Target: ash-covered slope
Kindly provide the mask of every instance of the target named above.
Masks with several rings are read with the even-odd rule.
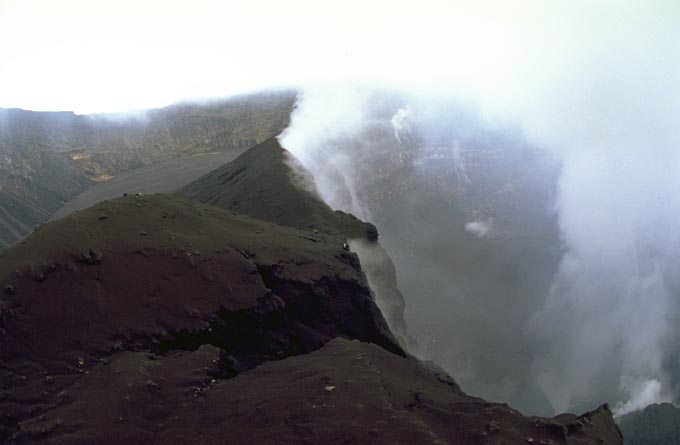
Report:
[[[668,403],[650,405],[643,410],[634,412],[618,418],[617,422],[624,436],[624,444],[629,445],[668,445],[680,443],[680,408]]]
[[[202,202],[282,225],[306,230],[311,234],[318,232],[336,233],[349,239],[353,251],[359,255],[364,271],[376,296],[376,300],[392,330],[404,346],[414,346],[404,320],[404,299],[397,286],[395,267],[389,257],[378,242],[378,232],[373,224],[362,222],[352,215],[341,211],[334,211],[318,197],[311,177],[301,165],[292,166],[297,162],[293,156],[280,146],[276,138],[271,138],[247,151],[237,159],[207,174],[181,190],[180,194]]]
[[[135,118],[122,115],[98,115],[82,116],[69,112],[36,112],[14,109],[0,109],[0,249],[8,246],[27,233],[35,226],[46,221],[68,201],[94,185],[128,170],[170,159],[194,154],[247,148],[280,132],[288,123],[295,95],[291,93],[265,93],[200,104],[179,104],[156,110],[151,110]]]
[[[68,202],[51,216],[49,220],[55,220],[63,217],[77,210],[82,210],[92,206],[102,201],[117,198],[127,194],[141,193],[145,194],[164,193],[172,193],[225,163],[233,160],[246,150],[238,148],[225,151],[218,151],[184,156],[129,170],[114,177],[109,180],[95,184]]]

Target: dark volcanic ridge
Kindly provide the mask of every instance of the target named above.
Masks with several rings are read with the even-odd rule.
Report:
[[[282,160],[287,154],[271,139],[200,180],[201,188],[193,184],[182,192],[223,207],[208,205],[177,196],[129,196],[105,202],[43,226],[0,255],[1,312],[0,351],[0,439],[8,443],[99,444],[136,443],[414,443],[489,444],[493,443],[620,444],[622,439],[607,406],[582,416],[564,415],[551,419],[524,416],[510,407],[466,395],[446,373],[407,354],[390,330],[377,305],[378,298],[397,298],[395,281],[379,294],[369,287],[371,273],[363,271],[361,258],[344,246],[351,240],[378,247],[375,228],[349,215],[333,212],[310,193],[290,186],[290,169]],[[395,272],[380,262],[367,268],[385,284]],[[231,202],[230,187],[240,188],[241,201]]]
[[[359,257],[378,304],[392,331],[403,345],[414,351],[416,347],[415,342],[408,333],[404,316],[405,305],[404,298],[398,288],[394,264],[378,242],[378,231],[374,225],[360,220],[350,214],[340,211],[334,211],[318,197],[311,174],[305,170],[289,152],[281,147],[276,138],[272,138],[250,149],[235,160],[207,174],[180,190],[180,194],[192,199],[281,225],[309,231],[313,234],[320,232],[334,233],[347,239],[353,250]]]
[[[290,153],[281,147],[276,138],[271,138],[250,149],[236,159],[207,174],[181,189],[179,193],[194,200],[231,210],[256,218],[287,226],[294,227],[305,230],[314,229],[341,233],[347,238],[365,238],[371,241],[377,240],[378,236],[375,226],[361,221],[352,215],[341,211],[333,211],[315,192],[311,175],[300,167],[294,171],[289,164],[296,162]],[[305,188],[298,185],[303,183],[309,186]],[[298,184],[293,182],[298,178]]]

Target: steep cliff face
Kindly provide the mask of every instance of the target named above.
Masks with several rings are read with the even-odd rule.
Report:
[[[294,98],[294,93],[281,93],[246,96],[202,104],[180,104],[147,112],[134,118],[117,115],[105,116],[81,116],[68,112],[35,112],[13,109],[0,110],[0,248],[8,246],[37,225],[44,222],[67,201],[95,184],[130,169],[186,155],[226,150],[243,149],[277,134],[287,125]]]
[[[341,211],[334,211],[319,198],[310,175],[300,166],[291,167],[296,161],[293,156],[280,146],[276,138],[272,138],[248,150],[235,160],[207,174],[181,190],[180,194],[202,202],[238,212],[256,218],[304,230],[311,234],[323,232],[338,234],[350,241],[348,245],[359,257],[378,304],[392,331],[405,347],[415,348],[415,344],[408,332],[404,317],[404,299],[397,286],[394,266],[390,258],[378,243],[378,233],[374,225],[359,220],[352,215]]]

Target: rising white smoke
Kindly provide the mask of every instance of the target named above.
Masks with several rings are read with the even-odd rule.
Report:
[[[323,89],[310,89],[302,94],[293,114],[291,125],[281,136],[282,145],[290,150],[295,156],[314,176],[317,189],[323,198],[335,208],[351,212],[359,217],[366,218],[368,213],[356,194],[354,170],[360,159],[352,154],[360,155],[361,151],[350,145],[354,135],[362,133],[371,120],[371,109],[370,97],[364,89],[353,87],[346,87],[333,90]]]
[[[565,251],[551,290],[536,307],[526,330],[535,360],[534,371],[557,411],[610,401],[621,413],[663,400],[679,401],[680,374],[678,321],[680,317],[680,171],[680,61],[675,55],[680,29],[669,16],[679,17],[676,4],[664,2],[628,5],[605,2],[588,9],[589,20],[578,21],[567,9],[557,8],[551,20],[543,16],[542,27],[556,26],[561,34],[521,64],[520,72],[500,83],[502,91],[484,87],[464,96],[475,96],[480,106],[471,109],[492,123],[514,121],[528,139],[561,159],[561,174],[555,204]],[[371,146],[366,123],[373,115],[375,97],[364,93],[362,99],[335,92],[329,97],[317,90],[318,95],[304,95],[282,144],[298,155],[322,185],[322,195],[333,205],[367,216],[359,195],[352,191],[357,164]],[[413,121],[432,102],[442,102],[428,91],[406,85],[400,91],[409,98],[410,109],[400,102],[392,110],[390,123],[397,145],[414,132]],[[452,121],[437,121],[437,115],[421,119],[421,130],[434,134]],[[346,151],[339,139],[350,140],[349,134],[360,135],[363,146]],[[480,225],[467,227],[475,233],[486,233]],[[460,158],[453,145],[448,153],[452,159]],[[323,110],[332,109],[333,119],[324,119]],[[568,21],[576,30],[558,24],[558,19]],[[347,187],[350,197],[338,198]],[[578,33],[573,42],[566,38]],[[332,163],[334,174],[327,174]]]
[[[663,385],[659,381],[654,379],[648,380],[633,381],[628,384],[629,392],[629,399],[615,407],[614,414],[617,417],[625,415],[635,411],[641,410],[651,404],[656,403],[671,402],[671,397],[668,393],[664,393]]]
[[[530,271],[536,261],[550,263],[539,259],[551,246],[538,256],[530,252],[532,241],[523,239],[528,235],[539,237],[546,236],[545,222],[551,220],[542,190],[551,188],[551,180],[537,183],[538,189],[528,189],[534,199],[517,196],[516,186],[526,189],[529,178],[540,177],[535,157],[525,158],[525,143],[515,135],[487,127],[458,100],[424,100],[407,92],[390,92],[354,88],[326,97],[323,90],[307,91],[301,98],[292,117],[291,125],[280,138],[283,146],[291,151],[315,176],[321,195],[332,207],[352,212],[377,224],[383,244],[395,261],[400,284],[410,310],[405,313],[425,358],[435,360],[447,368],[467,390],[494,400],[509,401],[526,412],[549,415],[553,410],[530,373],[531,358],[521,333],[521,325],[527,317],[521,309],[505,310],[511,300],[519,309],[536,296],[516,294],[533,292],[551,279],[550,267],[538,266],[547,276]],[[400,142],[394,135],[394,116],[408,108],[408,138],[403,133]],[[506,231],[521,241],[497,239],[494,213],[500,213]],[[517,215],[527,217],[520,209],[530,209],[541,223],[514,221]],[[507,177],[513,171],[522,178]],[[484,165],[497,171],[485,171]]]
[[[399,109],[390,120],[394,131],[394,135],[398,142],[402,143],[402,137],[406,137],[410,136],[411,132],[411,126],[409,122],[409,118],[413,117],[413,111],[411,107],[407,105],[407,107]]]

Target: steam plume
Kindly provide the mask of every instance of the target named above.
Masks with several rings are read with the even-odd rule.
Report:
[[[554,203],[564,253],[548,291],[529,306],[524,331],[534,360],[533,373],[558,411],[610,401],[622,413],[651,403],[671,399],[677,403],[680,395],[680,357],[677,325],[680,318],[680,201],[680,127],[676,122],[680,112],[680,61],[673,54],[671,42],[680,40],[677,28],[664,18],[664,7],[675,9],[670,3],[659,2],[646,7],[624,7],[616,11],[617,26],[603,34],[598,18],[608,16],[607,7],[591,9],[593,21],[573,43],[558,38],[552,42],[554,51],[538,52],[539,57],[521,68],[532,69],[501,82],[504,93],[483,87],[466,94],[434,97],[429,90],[406,85],[398,88],[402,101],[381,100],[381,105],[389,109],[384,124],[393,132],[393,147],[404,143],[406,134],[424,136],[441,147],[441,135],[459,139],[472,115],[484,122],[482,131],[468,137],[480,144],[500,127],[516,125],[516,134],[559,159],[560,169]],[[362,190],[355,185],[367,174],[357,166],[377,150],[390,150],[386,144],[371,137],[377,114],[374,96],[364,90],[357,95],[337,101],[337,91],[330,100],[335,114],[331,126],[318,119],[316,104],[329,104],[323,94],[305,95],[282,143],[303,160],[319,182],[328,181],[321,193],[331,205],[369,217]],[[424,156],[420,165],[435,178],[443,162],[429,163]],[[462,159],[454,144],[445,150],[450,160]],[[442,116],[446,103],[464,113]],[[323,164],[313,161],[314,153],[327,152]],[[409,307],[423,303],[408,293]],[[476,97],[475,105],[469,102],[470,95]],[[550,183],[535,184],[537,190]],[[455,83],[448,91],[458,91]],[[466,181],[461,169],[461,184]]]

